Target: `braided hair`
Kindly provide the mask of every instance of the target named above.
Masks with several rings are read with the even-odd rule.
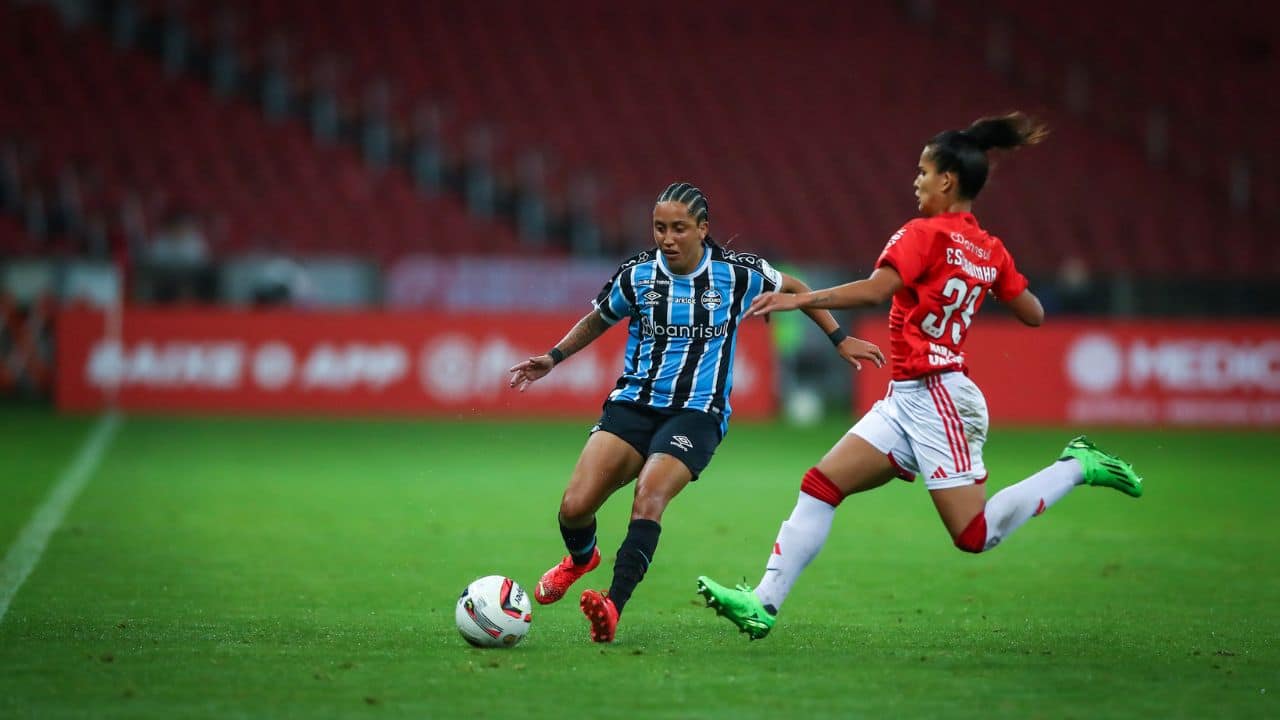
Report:
[[[709,212],[707,200],[700,189],[687,182],[676,182],[668,186],[658,197],[654,204],[670,201],[682,203],[686,205],[689,214],[699,223],[709,221]]]

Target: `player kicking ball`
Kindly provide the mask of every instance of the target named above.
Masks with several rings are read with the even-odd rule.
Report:
[[[617,491],[635,480],[630,520],[617,553],[608,590],[586,589],[579,597],[579,606],[588,622],[590,638],[596,642],[613,642],[621,614],[653,562],[661,531],[661,519],[668,504],[706,468],[729,426],[737,330],[753,300],[763,291],[807,292],[803,282],[777,271],[756,254],[726,250],[710,238],[708,199],[690,183],[674,183],[660,194],[653,209],[654,246],[625,261],[600,292],[591,311],[548,353],[530,358],[512,367],[511,387],[523,390],[625,318],[628,330],[624,369],[581,453],[559,505],[558,524],[567,555],[543,575],[534,589],[534,600],[543,605],[560,601],[575,583],[600,564],[595,513]],[[885,358],[874,345],[845,335],[827,310],[805,311],[832,341],[839,356],[858,368],[863,359],[881,367]]]
[[[985,396],[967,374],[962,348],[973,317],[988,292],[1007,305],[1021,322],[1034,328],[1043,322],[1044,310],[1000,239],[984,231],[972,213],[973,202],[985,184],[989,169],[987,151],[1036,144],[1047,135],[1045,127],[1020,112],[979,120],[966,129],[945,131],[930,139],[920,157],[914,187],[921,214],[891,236],[869,278],[826,289],[799,293],[764,293],[751,302],[749,316],[781,311],[870,307],[893,298],[889,317],[892,377],[887,394],[803,477],[799,497],[790,517],[782,525],[758,587],[726,587],[704,576],[698,578],[698,591],[710,606],[755,640],[767,636],[791,587],[826,542],[836,509],[846,496],[880,487],[896,477],[909,481],[921,474],[939,514],[958,549],[977,554],[993,548],[1031,518],[1042,513],[1079,485],[1107,486],[1136,498],[1143,494],[1142,480],[1128,463],[1098,448],[1083,436],[1070,441],[1053,464],[986,499],[982,450],[989,426]]]

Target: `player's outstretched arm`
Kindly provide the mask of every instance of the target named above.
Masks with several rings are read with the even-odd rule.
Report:
[[[531,357],[509,369],[511,374],[510,387],[525,391],[529,385],[548,374],[555,365],[584,348],[607,331],[610,326],[601,315],[597,308],[585,316],[548,352],[538,356]]]
[[[803,312],[821,329],[823,333],[829,335],[833,332],[839,330],[839,323],[829,311],[823,309],[809,308],[803,308]],[[797,294],[809,293],[812,289],[800,279],[785,273],[781,273],[782,282],[779,287],[779,292],[784,293]]]
[[[1045,313],[1041,304],[1037,297],[1028,289],[1022,292],[1009,301],[1008,306],[1015,316],[1024,324],[1031,327],[1039,327],[1043,322]]]
[[[904,286],[901,278],[892,267],[885,266],[875,270],[869,278],[830,288],[796,294],[782,293],[765,293],[756,297],[749,309],[748,316],[766,315],[772,312],[799,309],[845,309],[874,306],[886,301]]]
[[[846,335],[840,327],[838,322],[828,310],[806,307],[801,310],[833,341],[839,356],[860,371],[862,359],[873,363],[878,367],[883,367],[885,363],[884,356],[878,347],[872,343]],[[801,294],[810,292],[810,288],[801,280],[782,272],[782,282],[780,286],[780,293]]]

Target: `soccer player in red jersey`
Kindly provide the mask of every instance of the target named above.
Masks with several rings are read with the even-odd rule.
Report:
[[[989,425],[984,395],[967,375],[962,348],[974,316],[988,292],[1007,305],[1022,324],[1040,326],[1045,313],[1002,241],[981,228],[971,209],[988,176],[988,150],[1036,144],[1048,134],[1044,126],[1017,112],[978,120],[965,130],[948,130],[933,137],[922,150],[914,186],[921,214],[891,236],[869,278],[831,288],[801,293],[763,293],[752,302],[750,315],[799,309],[868,307],[893,299],[889,317],[892,377],[887,394],[803,477],[800,494],[791,516],[782,525],[759,586],[728,588],[701,576],[697,587],[710,605],[754,639],[764,637],[774,625],[778,610],[795,581],[825,543],[836,508],[847,495],[878,488],[897,476],[908,481],[921,474],[937,510],[958,549],[976,554],[993,548],[1012,532],[1081,484],[1110,486],[1136,498],[1142,494],[1142,481],[1129,464],[1104,452],[1082,436],[1069,442],[1055,463],[986,499],[982,450]]]

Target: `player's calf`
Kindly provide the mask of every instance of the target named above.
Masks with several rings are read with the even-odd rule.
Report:
[[[1142,480],[1130,465],[1117,457],[1101,450],[1083,436],[1070,441],[1058,460],[1022,481],[1003,489],[987,500],[984,506],[954,538],[956,547],[969,553],[979,553],[993,548],[1029,520],[1040,515],[1081,484],[1111,487],[1134,497],[1142,496]],[[940,511],[946,503],[938,502]]]

